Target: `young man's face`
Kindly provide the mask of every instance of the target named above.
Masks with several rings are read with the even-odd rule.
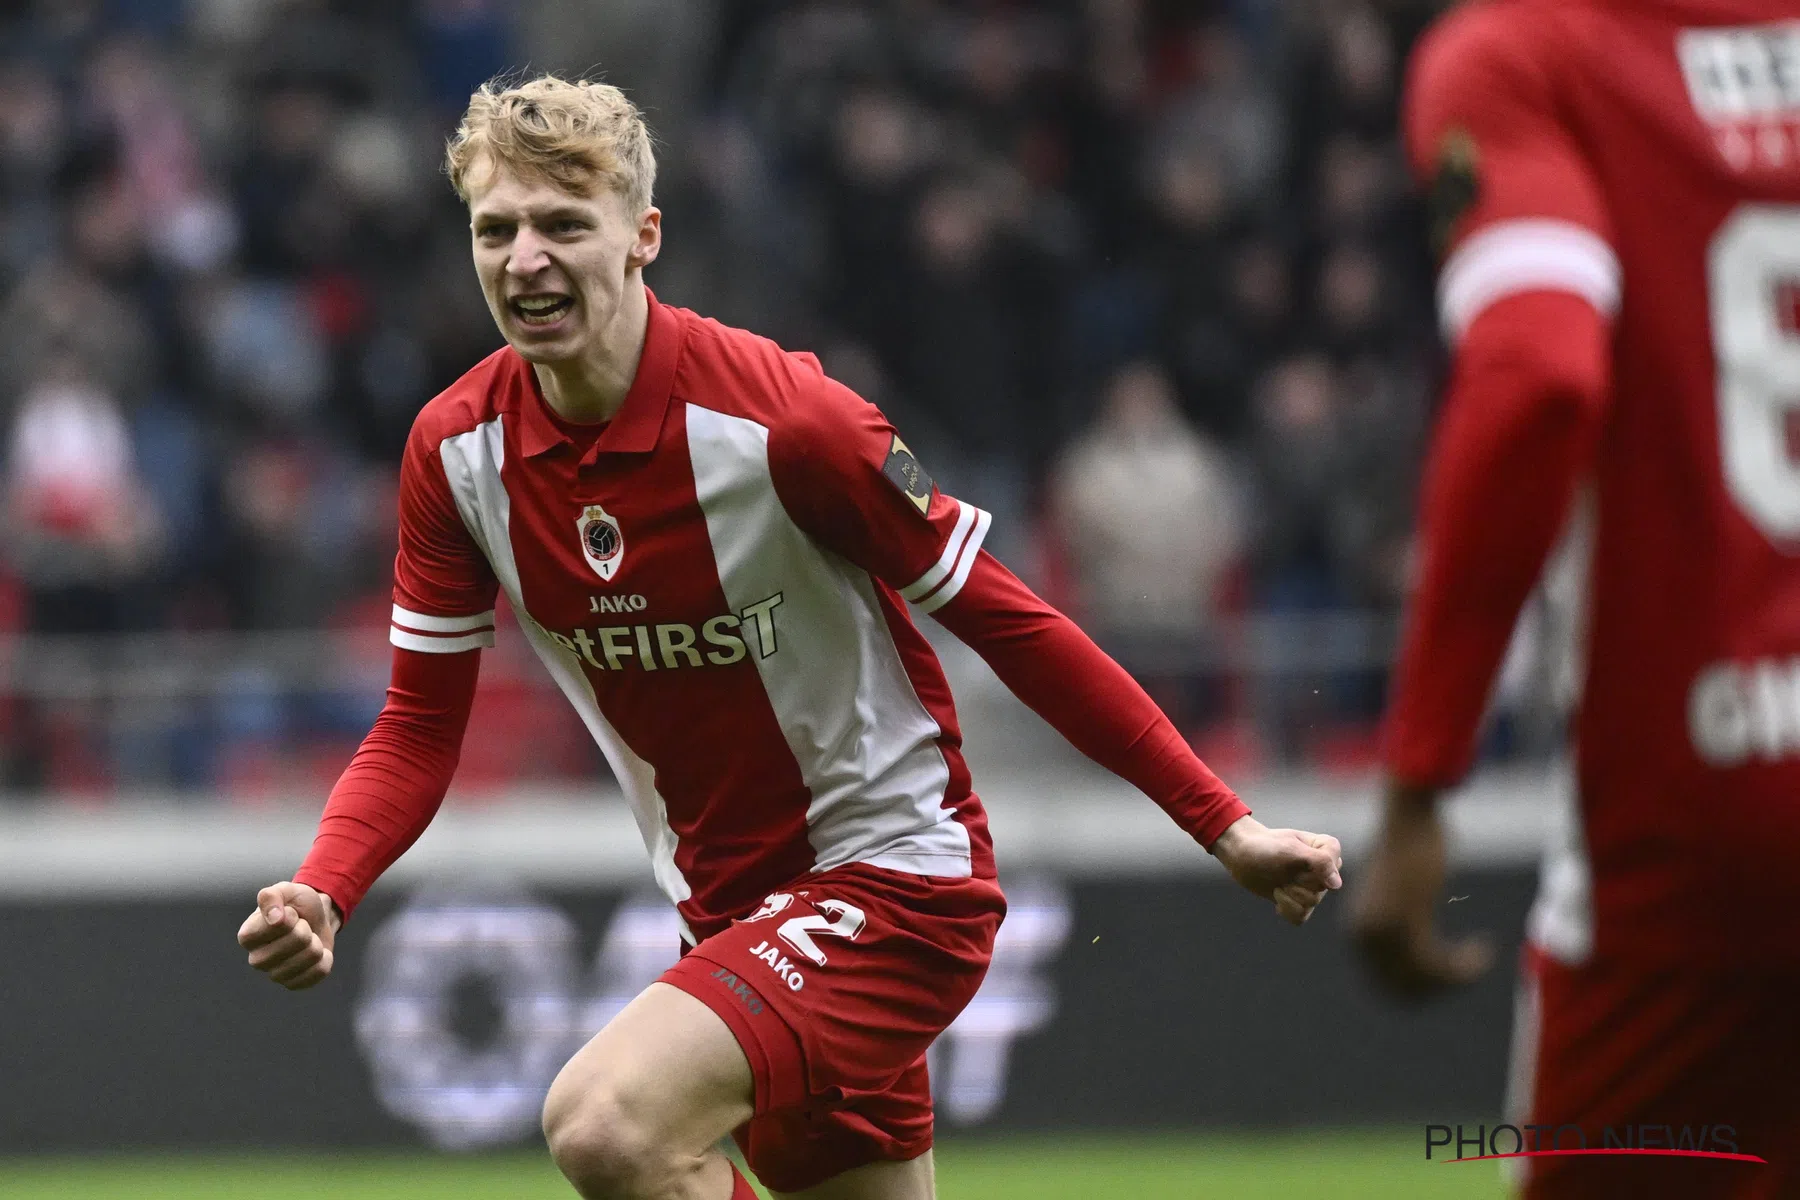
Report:
[[[548,364],[579,358],[598,344],[619,311],[629,277],[656,258],[660,245],[660,213],[654,208],[632,214],[620,193],[601,187],[587,198],[565,191],[549,181],[521,175],[501,164],[486,171],[470,189],[473,258],[490,311],[507,341],[530,362]]]

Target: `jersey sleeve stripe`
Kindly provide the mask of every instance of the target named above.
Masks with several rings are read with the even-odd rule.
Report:
[[[901,590],[901,596],[909,602],[918,602],[951,573],[979,511],[972,506],[951,498],[958,506],[958,517],[940,557],[920,578]]]
[[[977,518],[973,531],[966,541],[954,572],[948,582],[917,604],[922,613],[929,614],[949,603],[962,589],[972,569],[991,523],[991,513],[977,509]]]
[[[414,612],[395,604],[392,609],[392,623],[398,627],[429,633],[459,633],[492,628],[496,622],[493,608],[482,613],[468,616],[442,617]]]
[[[1549,290],[1575,293],[1608,318],[1618,311],[1621,293],[1621,268],[1613,249],[1597,233],[1572,222],[1549,219],[1525,219],[1501,222],[1472,236],[1452,254],[1441,272],[1438,291],[1440,320],[1445,336],[1453,343],[1459,340],[1484,310],[1499,300],[1522,292]]]
[[[429,636],[394,627],[390,629],[390,642],[399,648],[426,653],[446,654],[475,649],[492,648],[495,644],[494,632],[490,629],[460,636]]]

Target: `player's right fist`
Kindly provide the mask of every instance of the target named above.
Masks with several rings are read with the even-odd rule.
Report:
[[[1342,847],[1334,837],[1289,829],[1269,829],[1247,814],[1234,821],[1208,849],[1224,865],[1235,881],[1251,892],[1273,902],[1280,916],[1295,926],[1305,923],[1327,893],[1341,888]]]
[[[243,923],[238,933],[239,944],[249,952],[248,963],[291,991],[313,987],[328,976],[333,966],[335,935],[340,922],[329,898],[307,885],[285,881],[260,890],[256,911]]]

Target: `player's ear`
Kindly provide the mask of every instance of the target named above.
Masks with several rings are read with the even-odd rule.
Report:
[[[637,239],[628,253],[627,268],[641,268],[655,261],[660,252],[661,240],[661,211],[653,206],[646,209],[638,218]]]

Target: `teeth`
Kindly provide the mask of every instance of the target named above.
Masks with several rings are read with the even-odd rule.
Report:
[[[522,299],[517,302],[520,308],[529,311],[540,311],[563,304],[566,298],[562,297],[535,297],[527,299]]]

